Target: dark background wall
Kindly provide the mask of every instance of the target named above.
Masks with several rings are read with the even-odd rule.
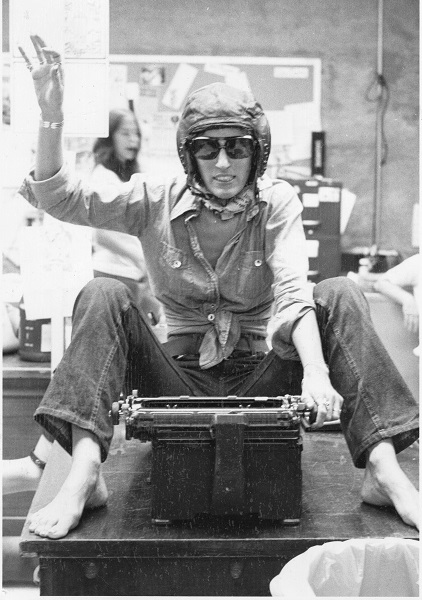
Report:
[[[114,54],[176,54],[260,56],[275,57],[302,56],[322,59],[322,124],[327,136],[327,176],[338,179],[358,197],[343,239],[343,249],[371,245],[375,171],[374,167],[376,104],[367,99],[367,93],[374,81],[377,62],[377,0],[229,0],[110,0],[110,51]],[[382,169],[382,205],[379,247],[386,250],[394,249],[405,255],[414,253],[411,243],[412,208],[418,200],[419,138],[418,126],[419,104],[419,5],[417,0],[384,0],[384,75],[389,86],[390,100],[385,117],[385,132],[388,144],[387,162]],[[8,51],[8,0],[3,0],[3,50]]]

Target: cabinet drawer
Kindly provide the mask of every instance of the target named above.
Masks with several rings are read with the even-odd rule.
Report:
[[[326,237],[321,237],[312,233],[307,232],[306,236],[306,240],[309,262],[308,279],[314,282],[318,282],[327,278],[339,276],[341,268],[341,256],[340,239],[338,236]]]
[[[152,596],[268,596],[270,580],[276,576],[287,561],[294,557],[292,553],[288,556],[272,557],[243,557],[235,556],[211,557],[207,556],[156,558],[129,557],[101,558],[92,557],[82,558],[70,558],[40,559],[41,573],[41,595],[64,595],[101,596],[105,595]]]

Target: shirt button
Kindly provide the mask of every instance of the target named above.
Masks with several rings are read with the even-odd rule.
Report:
[[[211,322],[215,320],[215,314],[211,313],[210,313],[207,318],[208,318],[209,322],[210,320]]]
[[[259,267],[260,266],[262,265],[262,260],[258,259],[254,261],[255,266]]]
[[[172,268],[176,269],[181,267],[181,261],[177,260],[176,260],[172,262]]]

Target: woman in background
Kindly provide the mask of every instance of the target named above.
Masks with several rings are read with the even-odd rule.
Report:
[[[93,259],[94,277],[113,277],[125,283],[131,290],[135,301],[143,310],[145,314],[152,314],[153,324],[163,318],[163,314],[160,303],[154,298],[150,287],[141,244],[138,238],[125,233],[103,230],[94,230],[93,239]],[[95,166],[90,179],[90,185],[101,197],[105,196],[121,182],[129,181],[132,175],[140,171],[137,157],[141,146],[141,131],[135,115],[130,109],[112,109],[109,114],[109,136],[105,138],[98,138],[93,147]]]

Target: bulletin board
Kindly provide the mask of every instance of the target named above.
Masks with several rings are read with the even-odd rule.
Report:
[[[272,134],[272,148],[267,171],[270,176],[277,177],[288,167],[297,167],[298,175],[310,175],[311,132],[321,130],[321,59],[295,58],[213,56],[109,55],[109,97],[110,107],[131,105],[141,125],[143,136],[142,150],[144,170],[162,169],[163,165],[180,169],[176,146],[176,131],[182,108],[189,93],[207,84],[220,81],[239,88],[250,90],[261,104],[269,120]]]
[[[89,170],[90,152],[96,137],[107,137],[108,109],[130,106],[135,112],[141,126],[142,145],[139,157],[142,171],[154,174],[177,174],[182,170],[176,147],[176,130],[184,102],[190,92],[212,82],[221,81],[239,88],[250,90],[261,104],[270,122],[272,138],[272,150],[268,161],[267,174],[271,177],[306,177],[310,176],[311,132],[321,130],[321,60],[313,58],[294,58],[214,56],[111,55],[106,58],[108,64],[104,77],[104,62],[98,72],[94,61],[87,61],[87,67],[97,71],[97,79],[93,78],[90,87],[102,101],[85,104],[83,108],[69,100],[67,104],[73,106],[71,115],[66,114],[65,143],[81,173]],[[12,126],[10,153],[16,155],[12,150],[19,140],[27,147],[27,124],[37,125],[38,119],[30,114],[28,106],[14,107],[12,94],[12,114],[19,114],[23,117],[14,121],[26,126],[19,133]],[[68,72],[73,60],[67,58],[65,62],[66,88],[81,94],[81,82],[72,86]],[[9,178],[15,183],[21,180],[22,165],[27,163],[20,152],[21,161],[10,160],[19,170],[19,176],[11,169]],[[4,78],[8,79],[13,56],[3,58]],[[89,106],[98,106],[97,118],[90,119]],[[22,78],[29,86],[31,81],[22,64]],[[21,97],[34,99],[33,89]],[[3,97],[4,110],[9,98]],[[101,133],[97,126],[101,118]],[[76,74],[80,66],[76,60]],[[4,91],[10,86],[7,80]],[[95,123],[95,130],[90,129]]]

